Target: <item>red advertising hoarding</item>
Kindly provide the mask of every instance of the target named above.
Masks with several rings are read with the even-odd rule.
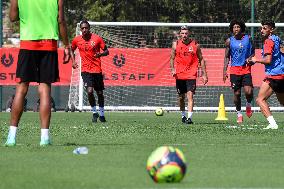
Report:
[[[175,86],[175,79],[170,75],[170,67],[169,65],[171,49],[165,48],[146,48],[142,49],[128,48],[109,48],[110,55],[102,58],[102,65],[104,76],[106,86]],[[207,71],[209,80],[207,86],[230,86],[229,80],[225,83],[223,83],[222,75],[223,71],[224,49],[202,49],[203,55],[207,65]],[[0,51],[1,58],[0,69],[0,85],[15,85],[15,75],[19,49],[17,48],[1,48]],[[63,49],[59,49],[59,60],[60,82],[55,83],[54,85],[69,85],[71,79],[72,67],[71,63],[65,64],[62,63]],[[259,86],[264,78],[264,66],[259,64],[252,66],[253,82],[255,86]],[[198,77],[197,82],[198,85],[202,85],[202,80]],[[260,55],[260,51],[258,49],[255,54]]]
[[[17,65],[19,49],[17,48],[0,48],[1,63],[0,64],[0,85],[14,85],[16,84],[15,80],[16,76],[16,65]],[[63,64],[63,49],[59,49],[58,52],[59,52],[58,56],[59,62],[59,68],[60,82],[55,83],[55,85],[69,85],[70,83],[71,74],[72,70],[72,66],[70,63],[66,64]]]

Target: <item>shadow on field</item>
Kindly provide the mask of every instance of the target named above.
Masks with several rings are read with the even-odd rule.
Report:
[[[199,125],[203,124],[214,125],[225,125],[229,122],[200,122],[195,124]]]
[[[97,144],[93,143],[75,143],[67,142],[69,143],[59,144],[55,144],[57,145],[52,144],[52,146],[124,146],[133,145],[131,144],[121,144],[113,143],[101,144],[95,143]]]

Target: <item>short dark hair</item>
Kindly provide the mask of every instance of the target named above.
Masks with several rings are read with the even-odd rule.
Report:
[[[231,32],[233,32],[233,26],[235,25],[239,25],[241,29],[241,32],[245,32],[246,26],[244,22],[242,21],[236,20],[232,20],[230,23],[229,27]]]
[[[189,27],[190,26],[184,25],[180,27],[180,31],[183,30],[188,30],[189,31],[190,30]]]
[[[273,29],[275,29],[275,22],[271,20],[263,20],[261,23],[262,27],[264,25],[268,25],[269,26]]]
[[[80,22],[80,29],[82,25],[83,24],[87,24],[90,29],[90,25],[88,21],[86,20],[84,20]]]

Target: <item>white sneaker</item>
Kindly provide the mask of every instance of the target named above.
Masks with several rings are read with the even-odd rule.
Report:
[[[262,129],[268,130],[266,129],[278,129],[278,125],[270,125],[270,124],[266,127]]]

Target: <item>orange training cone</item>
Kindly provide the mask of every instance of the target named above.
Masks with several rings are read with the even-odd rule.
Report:
[[[221,94],[220,97],[219,105],[218,110],[218,115],[216,119],[214,120],[228,120],[227,116],[226,118],[225,106],[223,94]]]

